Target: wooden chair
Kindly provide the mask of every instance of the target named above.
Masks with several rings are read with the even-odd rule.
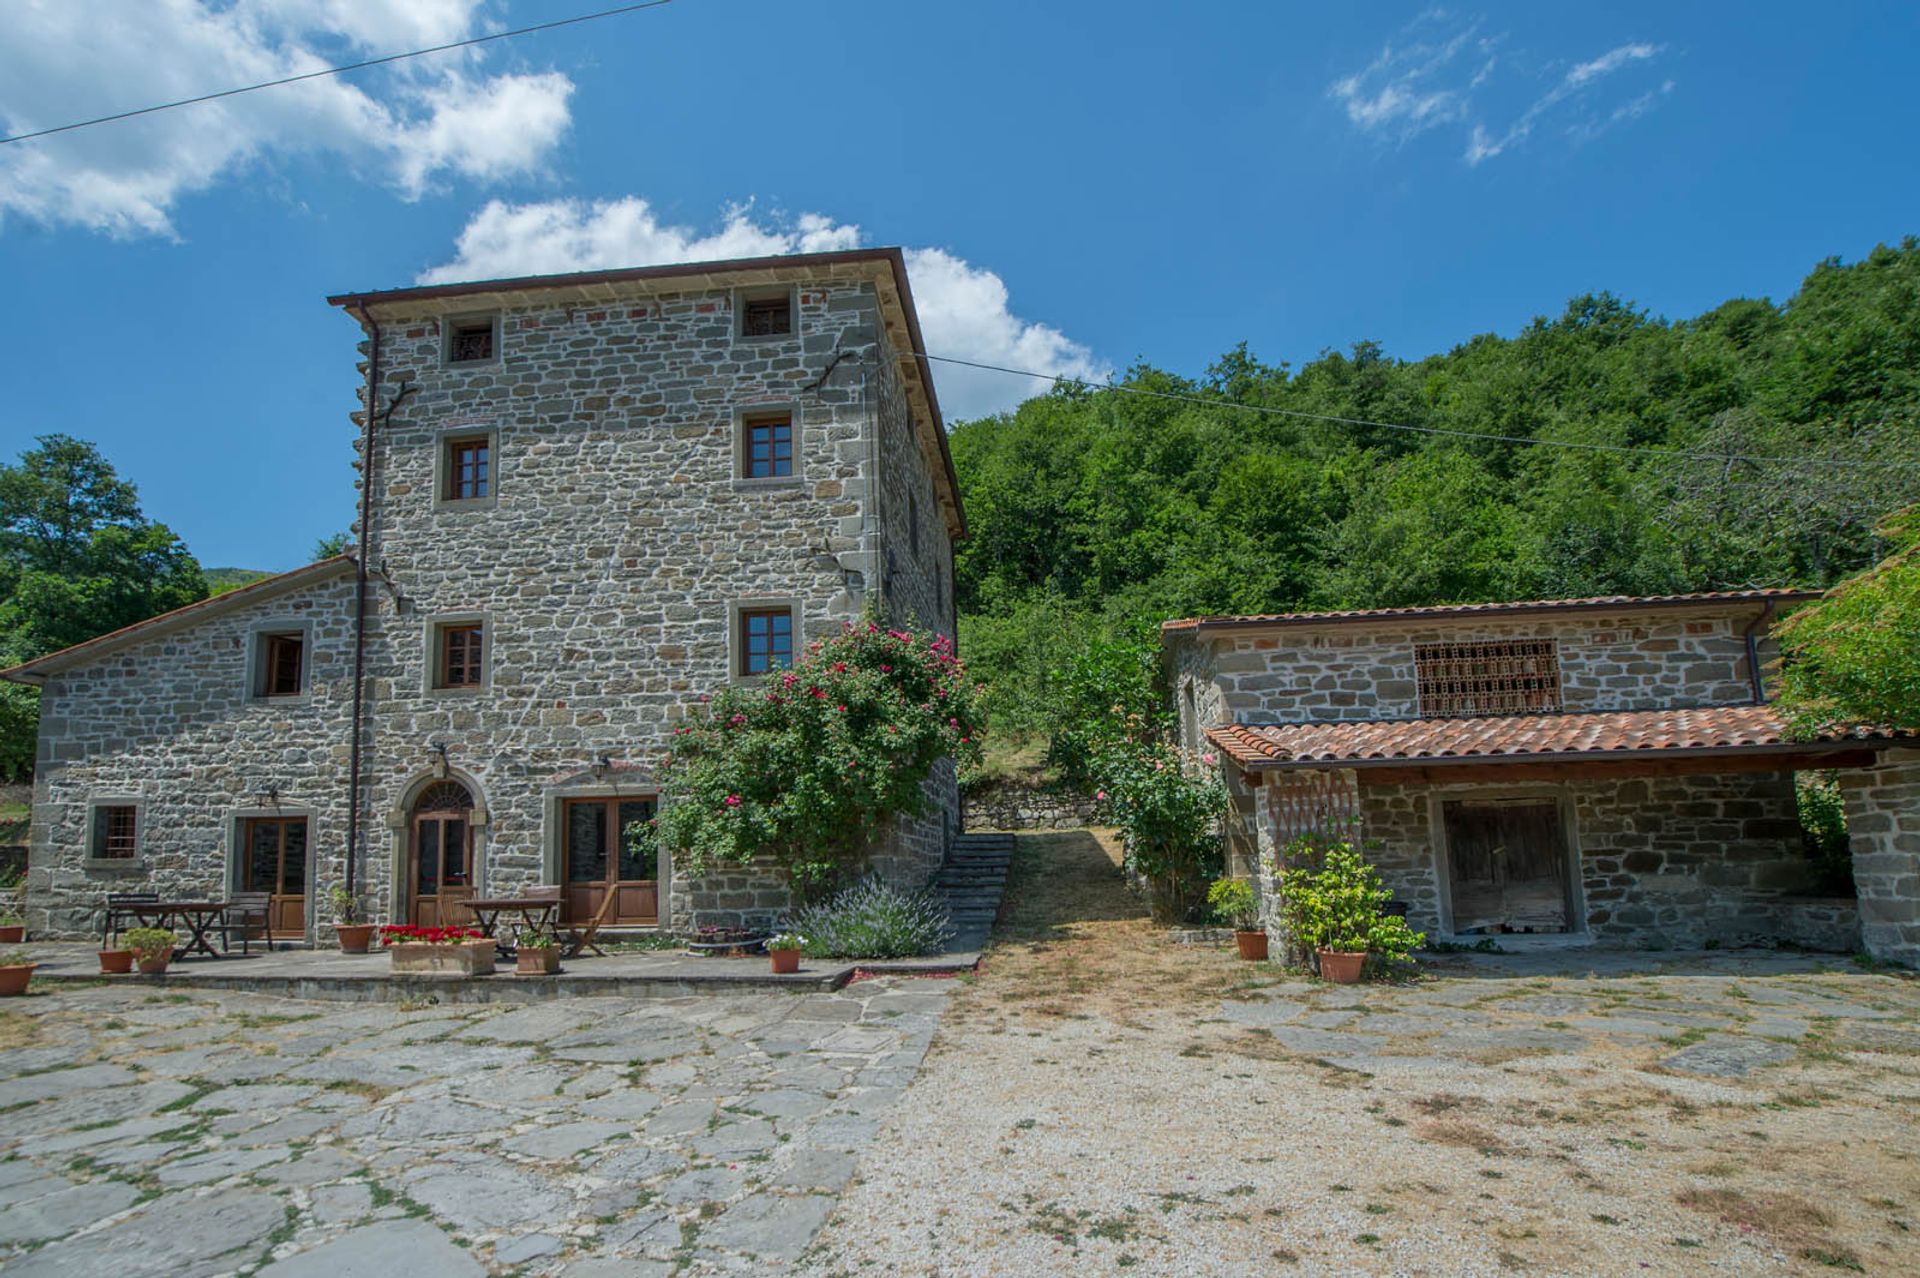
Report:
[[[137,892],[133,893],[109,893],[103,908],[103,948],[109,946],[125,925],[137,919],[131,907],[157,905],[161,899],[157,892]]]
[[[256,934],[265,939],[267,950],[272,949],[269,925],[270,894],[266,892],[242,892],[231,894],[228,906],[213,929],[221,937],[223,949],[230,952],[234,939],[238,938],[244,954],[250,954],[250,941]]]
[[[598,956],[605,957],[605,952],[593,940],[596,933],[612,914],[617,895],[617,891],[609,889],[605,894],[600,908],[584,927],[570,923],[562,925],[567,935],[567,947],[564,952],[564,957],[570,959],[579,957],[585,950],[590,949]]]

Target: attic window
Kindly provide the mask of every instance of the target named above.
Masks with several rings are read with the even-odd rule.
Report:
[[[1418,643],[1414,648],[1421,717],[1447,717],[1554,713],[1563,709],[1556,639],[1522,639],[1449,643]]]
[[[493,316],[451,322],[448,333],[447,361],[451,364],[491,362],[495,357],[497,346],[497,326]]]
[[[785,290],[775,293],[744,296],[739,303],[740,333],[742,337],[766,337],[787,335],[793,333],[793,299],[790,291]]]

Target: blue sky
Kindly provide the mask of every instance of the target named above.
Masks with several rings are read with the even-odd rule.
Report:
[[[1368,337],[1415,358],[1487,331],[1509,333],[1582,291],[1609,288],[1662,315],[1687,316],[1735,295],[1787,297],[1813,263],[1920,231],[1911,68],[1920,49],[1920,9],[1910,4],[1538,5],[902,4],[678,0],[666,8],[0,149],[0,350],[6,351],[0,453],[12,457],[43,431],[95,440],[206,564],[282,569],[304,562],[313,540],[350,522],[355,329],[323,296],[417,281],[859,244],[905,245],[933,351],[1079,376],[1146,360],[1191,375],[1242,339],[1263,359],[1300,361]],[[0,123],[11,132],[602,7],[597,0],[15,0],[0,57]],[[946,372],[941,389],[951,417],[1012,405],[1030,383]]]

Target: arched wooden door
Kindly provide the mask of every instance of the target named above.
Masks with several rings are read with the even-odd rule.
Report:
[[[458,781],[442,780],[431,785],[417,798],[411,814],[409,923],[425,927],[471,925],[475,919],[464,903],[474,895],[473,836],[472,818],[474,803],[470,792]]]

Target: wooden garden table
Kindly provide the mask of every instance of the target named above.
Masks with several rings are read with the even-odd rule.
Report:
[[[232,903],[224,901],[182,901],[132,904],[123,908],[143,923],[159,927],[184,928],[191,934],[186,944],[175,948],[174,958],[183,958],[199,953],[215,958],[223,957],[211,944],[209,936]]]
[[[497,951],[502,958],[515,957],[519,937],[529,931],[553,932],[561,902],[556,897],[518,897],[514,898],[471,898],[462,903],[475,915],[482,935],[495,939]],[[511,933],[506,939],[499,935],[501,916],[516,916],[506,924]]]

